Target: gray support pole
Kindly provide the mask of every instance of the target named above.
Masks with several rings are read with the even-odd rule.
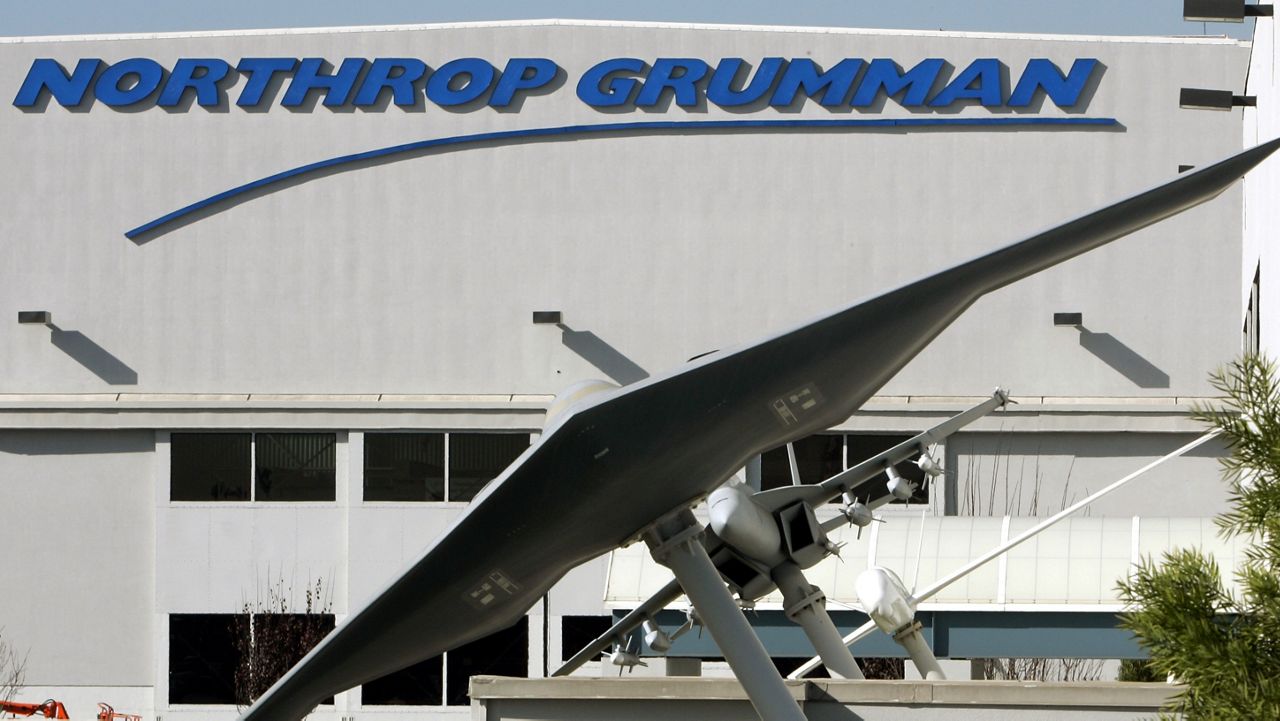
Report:
[[[928,680],[945,680],[945,676],[937,660],[920,632],[921,624],[917,621],[894,635],[894,639],[905,648],[922,677]]]
[[[701,528],[687,509],[661,520],[645,532],[644,537],[655,560],[671,569],[740,682],[762,721],[807,721],[803,713],[782,679],[763,646],[738,607],[698,538]]]
[[[783,594],[787,618],[800,626],[829,672],[838,677],[848,679],[861,679],[865,678],[825,608],[825,596],[820,589],[808,583],[798,565],[787,560],[772,570],[772,578]]]

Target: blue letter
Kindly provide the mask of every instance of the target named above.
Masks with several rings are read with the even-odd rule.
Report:
[[[641,60],[633,58],[614,58],[597,64],[584,73],[577,86],[577,95],[585,103],[594,107],[610,107],[623,105],[628,102],[638,84],[635,78],[609,78],[612,74],[621,72],[642,73],[646,64]],[[607,80],[607,89],[601,86]]]
[[[472,101],[484,94],[494,82],[495,70],[487,61],[477,58],[461,58],[447,63],[439,68],[429,80],[426,90],[427,97],[438,105],[445,106],[461,105]],[[468,77],[464,85],[456,88],[452,87],[456,78],[464,75]]]
[[[197,102],[201,107],[215,107],[220,104],[221,96],[217,83],[228,75],[230,68],[229,63],[220,59],[178,59],[158,100],[158,106],[167,107],[179,105],[187,89],[195,89]],[[204,70],[202,74],[196,75],[196,70]]]
[[[954,80],[935,96],[929,104],[933,107],[946,107],[961,99],[980,99],[982,106],[999,106],[1003,103],[1005,90],[1003,86],[1000,61],[994,59],[977,59]]]
[[[820,104],[830,107],[843,104],[863,63],[861,59],[847,58],[825,73],[821,73],[812,59],[793,59],[783,74],[782,78],[770,101],[771,106],[786,107],[792,104],[799,89],[803,86],[806,96],[814,97],[818,91],[823,90]]]
[[[103,60],[86,58],[79,60],[73,73],[69,77],[64,69],[56,60],[44,58],[33,60],[32,65],[13,103],[16,107],[31,107],[39,101],[43,93],[48,91],[57,102],[65,107],[77,107],[83,102],[91,81]]]
[[[131,105],[142,101],[157,89],[164,75],[164,69],[154,60],[143,58],[132,58],[115,63],[102,73],[95,85],[95,94],[100,101],[112,107]],[[126,88],[120,88],[121,82],[130,76],[136,76],[134,82]]]
[[[674,91],[676,104],[682,107],[696,106],[698,101],[696,83],[704,77],[709,69],[707,63],[699,59],[677,59],[659,58],[655,62],[635,102],[636,107],[649,107],[656,104],[667,87]]]
[[[904,92],[900,104],[905,107],[915,107],[923,104],[944,64],[944,60],[931,58],[921,61],[904,75],[895,61],[884,58],[877,58],[870,62],[851,104],[857,107],[864,107],[872,105],[882,89],[889,98]]]
[[[1008,102],[1009,107],[1025,107],[1029,106],[1037,91],[1042,89],[1057,106],[1064,108],[1074,106],[1098,62],[1096,59],[1076,59],[1065,79],[1057,66],[1048,59],[1030,59]]]
[[[237,71],[250,74],[249,78],[237,101],[237,106],[246,107],[253,107],[259,105],[274,76],[280,72],[291,72],[297,63],[296,58],[242,58],[237,66]]]
[[[394,103],[399,106],[416,106],[417,99],[413,84],[426,73],[426,65],[422,60],[410,58],[378,58],[373,60],[368,73],[355,97],[354,104],[362,107],[376,104],[383,88],[392,88]],[[395,75],[391,73],[396,70],[400,70]]]
[[[352,93],[356,81],[366,62],[363,58],[346,58],[335,74],[322,74],[321,70],[326,61],[322,58],[305,58],[301,62],[282,101],[282,106],[293,107],[302,105],[311,89],[322,89],[324,94],[323,104],[328,107],[339,107],[346,104]]]
[[[779,57],[770,57],[762,60],[747,86],[740,91],[732,90],[732,84],[744,62],[742,58],[725,58],[720,61],[709,82],[706,96],[710,102],[722,107],[729,107],[745,105],[759,100],[772,86],[785,61]]]
[[[499,79],[489,103],[493,107],[506,107],[511,103],[517,90],[530,90],[542,87],[553,81],[560,69],[553,61],[543,58],[512,58],[508,62]]]

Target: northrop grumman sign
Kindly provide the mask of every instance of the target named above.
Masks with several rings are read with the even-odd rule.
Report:
[[[182,58],[169,67],[153,59],[133,58],[110,63],[94,58],[80,59],[70,71],[55,59],[35,59],[12,104],[20,108],[42,109],[50,98],[65,107],[80,107],[95,100],[111,107],[218,108],[233,100],[239,107],[258,108],[276,103],[289,108],[307,107],[321,96],[326,107],[415,107],[425,100],[442,107],[508,107],[525,97],[559,92],[566,75],[557,63],[547,58],[511,58],[501,69],[481,58],[458,58],[433,68],[416,58],[346,58],[336,66],[322,58],[260,57],[230,62],[222,59]],[[724,108],[789,107],[808,98],[829,109],[848,107],[874,109],[886,98],[911,109],[940,110],[965,105],[1027,109],[1043,97],[1062,108],[1076,107],[1099,64],[1094,58],[1076,58],[1066,72],[1049,59],[1030,59],[1013,82],[1011,69],[998,59],[980,58],[960,68],[941,58],[924,59],[907,70],[892,59],[845,58],[824,68],[811,59],[768,57],[750,65],[741,58],[723,58],[714,63],[692,58],[613,58],[597,63],[573,81],[578,99],[592,108],[651,107],[668,102],[689,109],[707,103]]]

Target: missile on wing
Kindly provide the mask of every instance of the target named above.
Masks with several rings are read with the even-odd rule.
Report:
[[[659,654],[665,654],[670,648],[672,644],[672,638],[662,630],[652,618],[647,618],[642,625],[644,632],[644,640],[650,649]]]
[[[916,490],[915,484],[901,476],[895,467],[891,464],[886,466],[885,472],[888,477],[887,487],[890,494],[896,499],[902,501],[909,501]]]
[[[879,628],[888,634],[892,634],[914,621],[915,607],[910,593],[896,573],[889,569],[881,567],[872,567],[860,574],[855,583],[856,592],[863,610],[874,620]]]
[[[916,601],[899,577],[891,570],[881,567],[872,567],[861,573],[854,584],[861,605],[879,628],[904,647],[922,677],[932,680],[946,679],[936,658],[921,634],[921,624],[915,620]]]
[[[944,470],[940,463],[926,450],[922,449],[921,453],[915,464],[926,476],[930,478],[939,476],[943,474]]]
[[[871,508],[864,503],[852,498],[851,494],[845,494],[845,504],[842,510],[849,523],[861,529],[866,527],[872,523],[876,519]]]

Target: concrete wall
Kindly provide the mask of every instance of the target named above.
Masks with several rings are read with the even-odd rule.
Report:
[[[0,181],[0,230],[16,259],[0,276],[0,307],[52,310],[57,329],[0,325],[0,392],[79,393],[108,389],[182,393],[547,393],[585,376],[631,379],[676,366],[697,353],[741,343],[984,251],[1175,175],[1178,164],[1204,164],[1240,148],[1239,114],[1178,110],[1179,87],[1238,85],[1247,61],[1247,45],[1232,40],[1034,37],[972,34],[535,22],[347,31],[255,32],[0,41],[0,88],[13,95],[34,58],[154,58],[167,65],[179,57],[420,57],[433,67],[456,57],[550,57],[562,66],[571,82],[502,113],[487,107],[352,110],[302,107],[116,110],[99,103],[77,109],[0,107],[0,149],[10,170]],[[1234,189],[1215,202],[986,298],[888,385],[894,394],[973,395],[1000,381],[1026,394],[1073,396],[1205,396],[1205,371],[1236,352],[1240,191]],[[431,138],[488,131],[655,119],[912,117],[893,101],[865,113],[831,112],[811,100],[797,109],[699,107],[604,113],[577,100],[572,82],[602,58],[807,56],[828,65],[844,57],[889,57],[908,67],[925,57],[942,57],[961,69],[975,58],[997,57],[1017,74],[1030,58],[1097,57],[1104,67],[1085,103],[1066,111],[1047,102],[1031,111],[1050,117],[1114,117],[1114,128],[1009,128],[633,135],[431,153],[312,178],[210,213],[167,234],[134,244],[124,231],[202,198],[280,171],[334,156]],[[534,309],[562,309],[567,330],[529,324]],[[1083,311],[1085,332],[1052,327],[1054,311]],[[991,111],[970,105],[957,112],[989,119]]]
[[[33,686],[151,686],[154,668],[152,615],[156,585],[153,574],[154,525],[150,486],[155,458],[153,434],[144,432],[40,432],[0,431],[0,504],[5,519],[0,525],[0,555],[4,560],[4,590],[0,594],[0,621],[5,637],[20,654],[29,650],[27,684]]]

